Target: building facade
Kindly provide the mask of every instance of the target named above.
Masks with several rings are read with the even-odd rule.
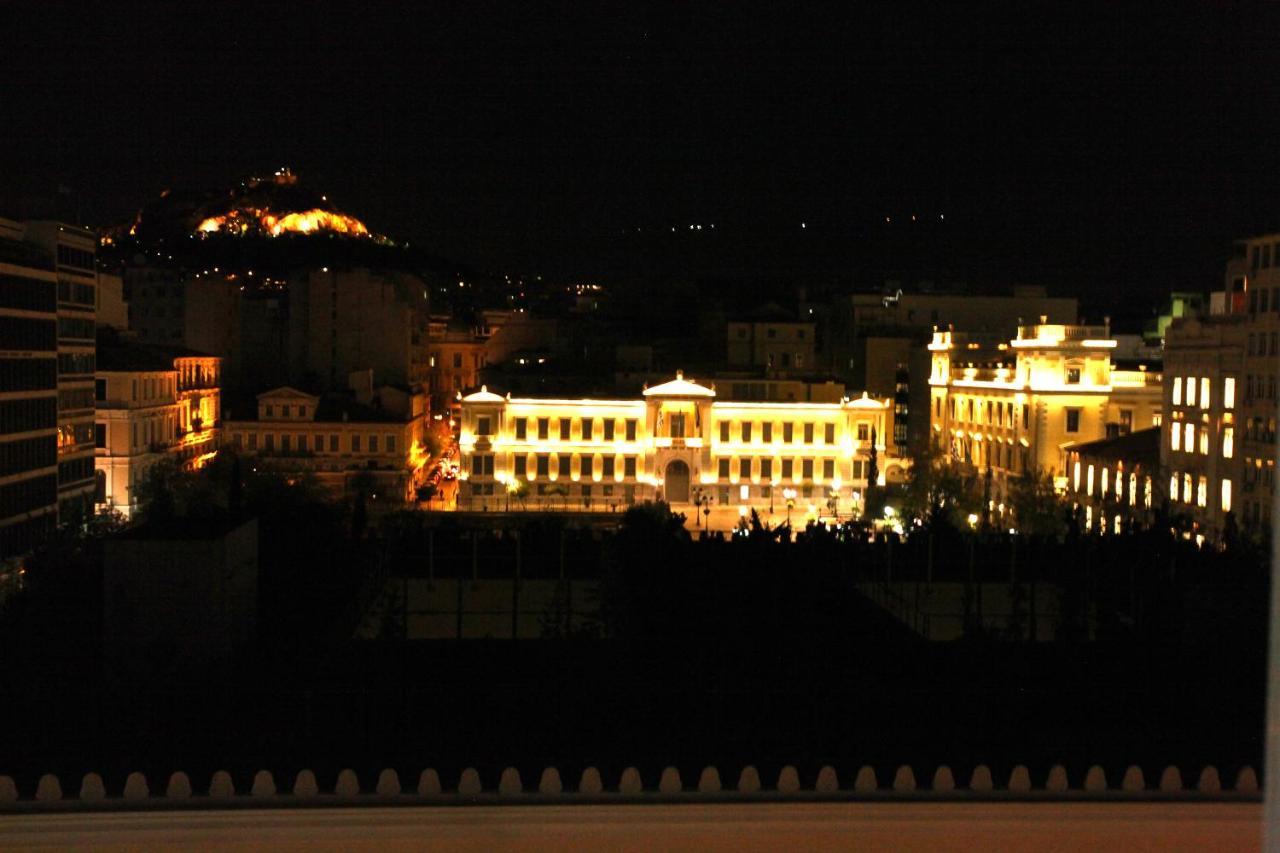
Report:
[[[932,353],[931,390],[931,427],[933,443],[954,462],[982,473],[991,472],[992,503],[1005,503],[1012,480],[1027,473],[1041,472],[1052,476],[1060,490],[1067,487],[1068,451],[1072,446],[1161,424],[1161,372],[1158,364],[1112,362],[1111,353],[1116,346],[1105,326],[1042,324],[1019,327],[1018,338],[992,346],[966,340],[952,331],[936,331],[929,349]]]
[[[339,495],[364,487],[374,499],[394,501],[413,500],[427,457],[425,452],[426,404],[423,393],[381,387],[364,401],[340,394],[318,395],[283,386],[257,395],[253,412],[233,412],[225,422],[224,433],[232,448],[275,470],[313,473],[322,486]]]
[[[793,372],[812,372],[816,367],[815,352],[816,326],[814,322],[802,321],[775,305],[769,305],[752,316],[729,320],[727,324],[727,363],[730,368],[752,367],[764,371],[766,376],[786,375]]]
[[[58,428],[57,277],[50,254],[26,242],[23,224],[0,219],[0,561],[22,555],[43,541],[56,527],[58,504]]]
[[[1238,520],[1238,506],[1246,491],[1242,428],[1246,371],[1245,366],[1248,319],[1245,315],[1177,318],[1166,327],[1163,391],[1166,425],[1161,438],[1161,456],[1171,515],[1190,519],[1190,533],[1217,543],[1227,530],[1228,513]]]
[[[905,481],[909,459],[886,453],[885,437],[893,430],[890,401],[864,397],[829,403],[764,403],[719,401],[715,389],[686,379],[679,372],[674,380],[644,390],[640,399],[539,399],[502,397],[485,389],[462,397],[461,432],[462,474],[457,507],[470,510],[572,508],[607,510],[649,500],[663,500],[684,511],[701,500],[717,507],[737,507],[741,511],[799,505],[837,508],[847,514],[861,506],[875,456],[878,483]]]
[[[94,390],[97,286],[98,282],[96,234],[88,229],[59,222],[40,221],[25,223],[26,239],[48,251],[53,258],[57,282],[58,438],[58,473],[59,517],[62,522],[87,519],[93,512],[94,472]]]
[[[96,456],[95,505],[130,517],[140,508],[137,488],[157,462],[167,457],[176,459],[184,466],[199,466],[212,457],[219,447],[221,366],[218,358],[171,347],[149,346],[116,340],[102,343],[95,385],[96,408],[95,439]]]
[[[1143,528],[1151,524],[1160,510],[1165,496],[1161,481],[1161,428],[1154,427],[1119,436],[1071,446],[1066,453],[1069,475],[1068,496],[1077,508],[1079,521],[1084,531],[1118,535],[1135,527]]]

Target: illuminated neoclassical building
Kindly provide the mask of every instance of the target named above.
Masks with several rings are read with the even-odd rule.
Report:
[[[893,431],[891,403],[864,397],[829,403],[772,403],[718,401],[715,390],[678,375],[673,381],[644,389],[642,398],[623,400],[510,398],[483,389],[462,397],[460,509],[534,509],[557,507],[603,510],[645,500],[663,499],[680,508],[708,496],[715,507],[783,509],[789,499],[799,506],[833,506],[846,515],[859,505],[867,484],[873,439],[877,446],[879,482],[904,480],[909,461],[885,453],[885,437]],[[507,490],[521,491],[527,483],[527,496],[511,501]]]
[[[990,470],[992,503],[1006,499],[1010,480],[1037,469],[1052,475],[1060,489],[1068,486],[1068,451],[1074,446],[1159,425],[1161,418],[1161,376],[1158,363],[1113,360],[1116,343],[1106,326],[1043,324],[1019,327],[1018,338],[991,348],[968,342],[952,331],[935,331],[931,345],[931,431],[935,442],[957,463],[968,465],[983,474]]]

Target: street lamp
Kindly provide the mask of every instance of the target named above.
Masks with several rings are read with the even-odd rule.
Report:
[[[791,511],[794,506],[797,493],[794,488],[784,488],[783,495],[786,501],[787,515],[787,523],[790,527],[791,517]]]

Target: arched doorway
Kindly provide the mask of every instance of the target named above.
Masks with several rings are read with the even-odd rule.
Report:
[[[667,465],[665,476],[665,492],[668,503],[688,503],[690,499],[690,471],[688,466],[684,461],[674,460]]]

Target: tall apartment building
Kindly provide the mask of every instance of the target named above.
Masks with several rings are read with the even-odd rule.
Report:
[[[94,392],[96,317],[98,274],[96,257],[97,237],[90,229],[51,221],[25,223],[25,239],[48,251],[53,258],[57,283],[58,443],[58,495],[60,520],[64,523],[92,516],[94,483]]]
[[[1177,318],[1165,328],[1163,397],[1166,425],[1161,438],[1160,453],[1171,514],[1191,519],[1190,533],[1217,543],[1226,531],[1227,513],[1234,513],[1238,520],[1245,495],[1244,417],[1245,366],[1248,317],[1244,314]]]
[[[57,523],[58,428],[57,279],[52,256],[25,241],[25,228],[21,223],[0,219],[0,574],[5,560],[22,554],[41,542],[55,527]]]
[[[1106,326],[1042,324],[1019,327],[1017,338],[991,346],[967,340],[952,331],[936,331],[928,348],[932,352],[931,391],[931,427],[934,443],[956,463],[991,475],[991,501],[998,504],[1007,500],[1012,479],[1037,470],[1053,476],[1059,489],[1068,488],[1068,451],[1077,445],[1161,424],[1161,376],[1159,364],[1116,362],[1110,355],[1117,345]]]

